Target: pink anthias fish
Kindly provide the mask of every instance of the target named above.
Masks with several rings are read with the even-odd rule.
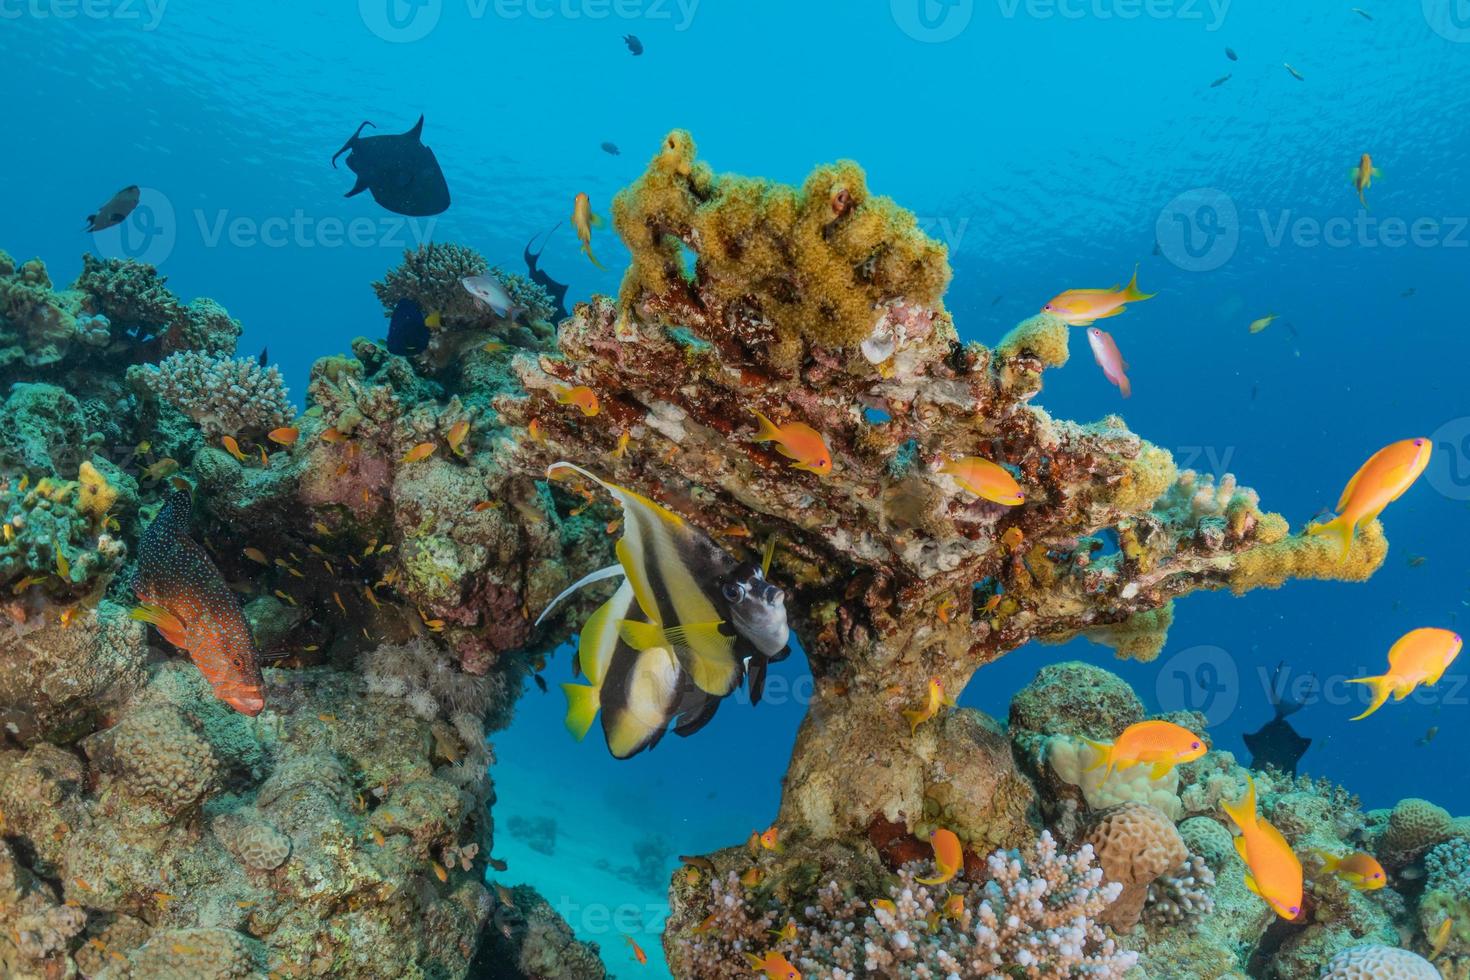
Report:
[[[1096,361],[1103,371],[1108,380],[1119,388],[1123,397],[1128,398],[1131,394],[1131,385],[1126,373],[1129,367],[1111,335],[1095,326],[1087,329],[1088,339]]]

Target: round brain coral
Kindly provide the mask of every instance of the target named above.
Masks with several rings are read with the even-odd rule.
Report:
[[[292,843],[290,838],[267,821],[240,816],[221,818],[215,822],[215,832],[244,866],[257,870],[270,871],[282,865],[290,854]]]
[[[1446,810],[1426,800],[1415,798],[1405,798],[1395,805],[1379,843],[1379,857],[1387,863],[1397,865],[1409,863],[1425,850],[1449,837],[1451,832],[1451,816]]]
[[[259,943],[231,930],[219,928],[162,929],[133,955],[133,976],[155,978],[159,980],[230,980],[261,975],[264,962]]]
[[[1427,960],[1408,950],[1380,945],[1364,945],[1343,950],[1329,961],[1319,980],[1439,980],[1440,974]]]
[[[1144,710],[1142,703],[1127,683],[1107,670],[1080,662],[1070,661],[1044,667],[1032,682],[1015,695],[1011,703],[1009,716],[1011,728],[1053,735],[1060,734],[1100,739],[1112,739],[1130,724],[1143,720]]]
[[[216,760],[209,744],[192,730],[178,711],[171,707],[158,707],[127,715],[111,732],[112,757],[123,783],[131,793],[154,800],[171,814],[180,813],[202,798],[212,786],[217,768]]]
[[[1156,807],[1139,803],[1127,803],[1098,812],[1085,839],[1093,847],[1107,882],[1120,884],[1124,887],[1117,900],[1099,918],[1120,933],[1129,933],[1137,923],[1148,896],[1149,885],[1161,876],[1180,869],[1191,857],[1172,820]]]

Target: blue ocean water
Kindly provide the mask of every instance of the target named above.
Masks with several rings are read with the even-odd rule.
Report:
[[[1470,813],[1470,785],[1434,775],[1462,768],[1470,737],[1464,665],[1434,689],[1352,724],[1365,695],[1342,680],[1380,671],[1389,644],[1412,626],[1458,626],[1470,608],[1470,428],[1464,288],[1470,268],[1470,17],[1457,0],[1346,5],[1178,0],[824,0],[364,0],[318,8],[272,0],[245,5],[129,0],[0,0],[0,85],[7,94],[0,164],[0,249],[46,259],[58,283],[70,280],[88,249],[154,260],[182,296],[214,296],[247,325],[242,351],[268,346],[299,395],[312,361],[384,326],[370,283],[421,240],[460,241],[515,270],[526,239],[565,220],[577,191],[603,210],[674,126],[690,129],[713,167],[799,183],[812,165],[845,156],[865,165],[872,188],[911,208],[950,249],[956,278],[946,301],[965,338],[991,342],[1061,289],[1119,283],[1139,262],[1141,286],[1159,295],[1108,325],[1131,364],[1134,396],[1124,403],[1075,336],[1072,363],[1049,374],[1038,403],[1057,416],[1088,420],[1119,412],[1132,428],[1200,471],[1236,473],[1297,526],[1334,502],[1346,479],[1374,449],[1408,435],[1436,440],[1429,476],[1388,511],[1389,563],[1369,584],[1301,583],[1243,598],[1200,594],[1180,602],[1168,649],[1153,665],[1121,664],[1089,644],[1026,648],[979,672],[960,701],[1003,715],[1010,695],[1047,662],[1078,656],[1117,669],[1153,707],[1206,709],[1217,744],[1244,753],[1239,738],[1271,717],[1265,679],[1279,661],[1292,679],[1314,672],[1324,692],[1292,720],[1313,742],[1302,767],[1347,784],[1371,807],[1423,795],[1458,813]],[[513,728],[496,736],[497,824],[513,859],[508,878],[536,883],[616,962],[628,932],[657,960],[658,874],[636,874],[638,844],[672,868],[674,855],[725,846],[770,823],[802,706],[799,656],[779,668],[794,692],[758,706],[727,704],[707,731],[622,764],[564,734],[559,696],[530,690]],[[421,113],[455,198],[447,214],[413,223],[386,214],[366,196],[342,199],[353,178],[328,158],[365,118],[387,133],[409,128]],[[543,266],[572,285],[571,300],[615,290],[624,254],[611,235],[600,239],[601,273],[582,258],[565,227],[552,235]],[[126,183],[145,187],[145,206],[124,233],[96,238],[81,233],[82,217]],[[514,816],[556,818],[559,844],[547,856],[507,831]],[[1361,209],[1347,176],[1364,151],[1384,170]],[[607,905],[634,907],[626,921],[604,922]],[[620,40],[632,32],[647,48],[635,59]],[[1280,318],[1256,336],[1246,325],[1272,312]]]

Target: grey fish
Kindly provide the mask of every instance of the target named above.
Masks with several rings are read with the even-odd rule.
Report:
[[[1231,74],[1227,74],[1212,82],[1210,86],[1212,88],[1216,88],[1226,83],[1232,76]]]
[[[1304,81],[1304,76],[1289,63],[1283,63],[1283,65],[1290,74],[1298,81]]]
[[[140,188],[133,184],[119,191],[94,213],[86,218],[88,225],[84,230],[88,232],[95,232],[118,225],[125,221],[140,202]]]
[[[644,52],[644,48],[640,39],[635,35],[630,34],[623,37],[623,41],[634,56],[641,56]]]
[[[1225,53],[1228,59],[1232,61],[1238,61],[1238,57],[1235,51],[1229,47],[1225,47]]]
[[[620,150],[617,145],[611,142],[604,142],[600,144],[600,148],[607,153],[615,156],[620,155]]]

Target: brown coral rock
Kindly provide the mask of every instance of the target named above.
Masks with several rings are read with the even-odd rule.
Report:
[[[1121,884],[1124,889],[1100,919],[1121,933],[1131,932],[1138,921],[1148,897],[1149,886],[1158,878],[1176,870],[1189,860],[1189,854],[1172,820],[1160,810],[1147,804],[1127,803],[1098,812],[1085,838],[1093,847],[1107,881]]]

